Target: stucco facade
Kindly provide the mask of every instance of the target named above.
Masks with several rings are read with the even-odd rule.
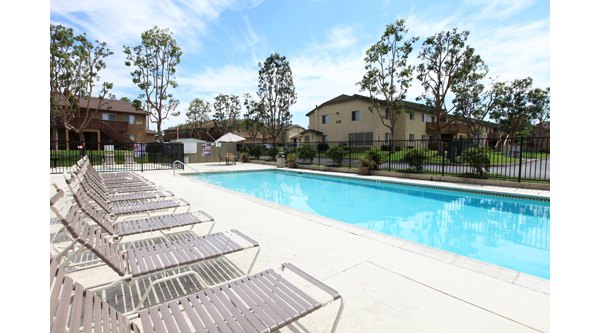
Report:
[[[394,138],[391,138],[391,130],[385,126],[376,110],[370,111],[371,102],[367,97],[359,95],[341,95],[318,106],[307,114],[309,118],[309,129],[324,133],[319,141],[331,142],[340,141],[377,141],[393,139],[398,140],[416,140],[427,139],[426,123],[431,121],[433,114],[427,106],[408,101],[396,118]],[[384,119],[385,124],[390,124],[388,119]]]

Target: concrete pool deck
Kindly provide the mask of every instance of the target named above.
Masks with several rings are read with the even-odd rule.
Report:
[[[549,332],[550,303],[549,282],[544,280],[403,240],[355,227],[333,220],[295,210],[196,180],[184,173],[205,172],[271,169],[275,167],[256,164],[230,164],[193,164],[185,171],[156,171],[145,172],[141,175],[191,203],[192,209],[201,209],[213,216],[216,222],[213,232],[236,228],[260,242],[261,250],[252,272],[278,267],[281,263],[291,262],[340,292],[346,303],[337,332]],[[373,179],[483,191],[488,191],[545,198],[550,196],[548,191],[513,189],[476,185],[463,185],[368,176]],[[300,320],[289,332],[328,332],[338,307],[337,302]],[[73,273],[76,278],[84,284],[103,274],[107,277],[112,272],[100,269],[94,272]],[[64,188],[63,175],[51,175],[51,180]]]

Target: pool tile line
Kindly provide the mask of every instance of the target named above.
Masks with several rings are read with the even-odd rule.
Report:
[[[490,195],[518,199],[526,199],[545,202],[549,202],[550,200],[549,196],[536,194],[514,193],[507,193],[500,190],[482,189],[460,188],[461,184],[423,184],[424,181],[414,180],[410,182],[405,180],[387,179],[380,179],[384,176],[360,176],[352,174],[341,174],[324,171],[286,169],[287,172],[305,173],[316,174],[314,175],[325,174],[334,177],[356,179],[358,180],[373,181],[380,183],[396,184],[423,188],[444,190],[485,195]],[[514,189],[518,191],[523,189]]]
[[[488,263],[454,253],[431,247],[409,240],[388,235],[375,231],[361,228],[333,219],[302,211],[273,202],[206,182],[202,180],[202,183],[214,189],[228,193],[248,200],[258,204],[294,215],[314,223],[346,232],[359,237],[363,237],[386,244],[386,245],[416,254],[464,269],[491,277],[502,281],[549,295],[549,281],[524,273]],[[526,276],[529,283],[522,283],[520,279],[521,276]],[[442,258],[453,258],[448,261]]]

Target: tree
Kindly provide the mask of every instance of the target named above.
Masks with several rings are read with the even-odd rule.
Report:
[[[528,96],[532,85],[532,79],[528,77],[524,79],[516,79],[511,82],[502,82],[498,83],[494,86],[497,96],[497,102],[490,116],[499,122],[501,129],[507,133],[507,138],[513,138],[519,132],[525,131],[531,124],[534,114],[530,104]]]
[[[263,107],[260,111],[262,114],[260,118],[265,126],[265,130],[274,145],[288,124],[290,124],[292,116],[289,110],[290,106],[295,104],[297,97],[293,81],[292,72],[286,57],[275,53],[267,58],[264,63],[259,63],[259,75],[258,90],[257,94]]]
[[[150,112],[150,121],[157,124],[158,141],[163,142],[162,129],[162,123],[170,115],[176,116],[180,114],[175,110],[179,103],[169,91],[169,87],[176,88],[177,84],[175,78],[176,67],[179,63],[182,52],[178,46],[169,29],[159,29],[156,25],[153,29],[145,31],[141,36],[141,44],[132,48],[124,46],[126,57],[125,65],[129,67],[133,66],[134,70],[130,73],[133,81],[142,91],[140,96],[144,109]]]
[[[550,118],[550,88],[548,87],[544,89],[538,88],[534,88],[528,92],[528,100],[530,104],[530,113],[532,114],[532,118],[536,119],[538,123],[535,125],[541,130],[544,122]]]
[[[415,37],[407,38],[408,30],[405,26],[405,20],[398,20],[393,24],[387,25],[384,33],[378,42],[368,48],[364,59],[366,72],[359,84],[361,91],[368,91],[371,102],[370,111],[378,114],[382,124],[390,130],[392,141],[395,137],[395,125],[400,116],[404,98],[412,80],[413,66],[407,64],[408,58],[413,49],[412,45],[419,39]],[[390,149],[394,150],[394,140]]]
[[[100,80],[99,72],[106,67],[105,58],[113,54],[107,47],[106,43],[95,40],[95,44],[88,40],[86,34],[75,35],[72,29],[59,25],[50,24],[50,95],[51,123],[54,129],[53,137],[58,140],[58,133],[57,129],[59,122],[69,131],[74,131],[78,135],[80,143],[85,141],[83,131],[90,123],[94,114],[107,104],[105,97],[113,98],[108,92],[112,87],[112,83],[104,82],[100,85],[96,101],[91,99]]]
[[[471,48],[466,43],[469,33],[467,30],[459,33],[455,27],[452,31],[443,31],[435,35],[429,37],[424,41],[418,57],[422,62],[417,66],[417,78],[421,83],[424,89],[424,94],[417,99],[424,99],[427,105],[433,106],[434,110],[434,132],[438,140],[441,138],[441,132],[444,126],[448,125],[448,115],[449,111],[445,104],[446,97],[450,89],[458,78],[464,77],[464,74],[459,72],[466,55],[473,52]]]
[[[210,103],[200,98],[194,98],[190,103],[187,109],[186,115],[187,119],[187,123],[191,128],[193,133],[197,128],[204,128],[208,133],[208,130],[203,127],[210,119],[209,115],[211,111],[210,107]]]
[[[215,98],[215,102],[213,103],[215,127],[223,134],[237,130],[238,120],[241,111],[241,107],[239,97],[235,95],[230,95],[220,94]]]
[[[243,115],[243,119],[241,124],[242,128],[246,131],[250,138],[252,142],[254,142],[259,133],[263,132],[265,128],[262,122],[261,116],[264,114],[264,105],[261,103],[254,100],[250,94],[246,93],[244,96],[244,105],[246,110]]]
[[[496,102],[496,95],[494,89],[487,89],[483,81],[488,72],[488,68],[479,55],[474,55],[474,49],[468,49],[463,62],[457,73],[459,79],[455,80],[450,89],[454,95],[453,103],[454,107],[454,115],[461,119],[466,125],[472,137],[477,137],[482,134],[483,130],[482,121],[490,114]]]

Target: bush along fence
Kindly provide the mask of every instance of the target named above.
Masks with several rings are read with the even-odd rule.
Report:
[[[510,140],[484,139],[419,140],[320,142],[308,142],[292,144],[238,144],[238,150],[243,157],[249,160],[274,160],[278,154],[286,155],[293,152],[296,165],[319,165],[343,168],[358,168],[365,165],[372,169],[398,172],[444,175],[517,181],[530,181],[548,183],[550,179],[550,141],[548,137],[520,137]]]
[[[50,173],[61,173],[67,170],[72,166],[85,154],[89,157],[91,162],[97,170],[101,172],[118,171],[139,171],[173,169],[173,162],[177,160],[184,161],[184,147],[182,143],[136,143],[94,142],[54,141],[50,140]]]

